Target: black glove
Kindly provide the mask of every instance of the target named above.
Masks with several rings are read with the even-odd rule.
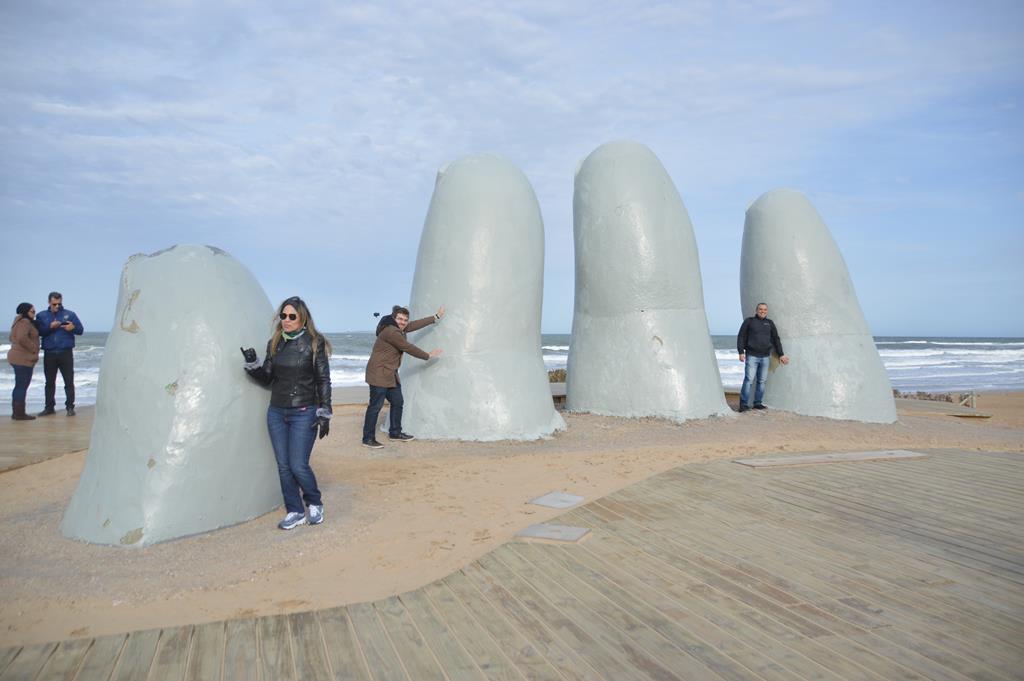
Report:
[[[322,417],[318,416],[311,427],[316,430],[319,427],[318,439],[322,439],[329,434],[330,423],[330,419],[326,417]]]
[[[246,349],[239,347],[247,364],[255,363],[258,359],[256,352],[254,348],[250,348]]]

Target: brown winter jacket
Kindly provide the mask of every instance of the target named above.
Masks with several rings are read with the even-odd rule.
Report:
[[[11,347],[7,355],[8,362],[13,365],[33,367],[38,361],[40,346],[40,337],[37,329],[32,321],[19,315],[12,324],[10,335]]]
[[[406,339],[406,334],[430,325],[436,321],[434,315],[426,318],[408,322],[404,333],[395,326],[387,326],[381,330],[374,344],[365,374],[365,382],[372,386],[391,388],[399,384],[398,369],[401,363],[403,352],[423,360],[429,359],[429,354]]]

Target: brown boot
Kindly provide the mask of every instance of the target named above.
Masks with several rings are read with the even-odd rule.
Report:
[[[12,417],[13,420],[34,420],[37,417],[26,414],[25,408],[26,408],[25,402],[12,402],[12,409],[13,412]]]

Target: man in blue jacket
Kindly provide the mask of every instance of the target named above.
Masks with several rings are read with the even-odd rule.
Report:
[[[789,360],[785,354],[774,322],[767,317],[768,305],[762,302],[756,306],[755,315],[746,319],[741,326],[737,339],[737,348],[740,361],[745,363],[745,376],[741,387],[739,411],[744,412],[750,409],[766,409],[763,403],[766,380],[772,349],[777,353],[782,364],[788,364]],[[753,406],[750,402],[752,382],[754,385]]]
[[[45,409],[37,415],[44,416],[55,414],[56,374],[60,371],[64,385],[66,397],[65,405],[67,416],[75,416],[75,394],[73,360],[73,349],[75,345],[75,336],[84,333],[84,327],[75,313],[63,307],[61,292],[50,292],[48,299],[49,307],[36,315],[36,323],[41,339],[42,348],[44,352],[45,398]]]

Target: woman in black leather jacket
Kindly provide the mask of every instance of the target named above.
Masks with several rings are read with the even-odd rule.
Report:
[[[253,348],[242,350],[246,363],[245,367],[250,376],[271,388],[271,399],[267,414],[268,429],[277,462],[286,515],[278,526],[286,531],[307,523],[314,525],[323,522],[323,505],[315,476],[309,464],[310,454],[319,429],[320,439],[328,435],[331,412],[330,344],[316,328],[307,306],[300,297],[290,297],[280,305],[275,331],[267,346],[266,356],[261,365]]]

